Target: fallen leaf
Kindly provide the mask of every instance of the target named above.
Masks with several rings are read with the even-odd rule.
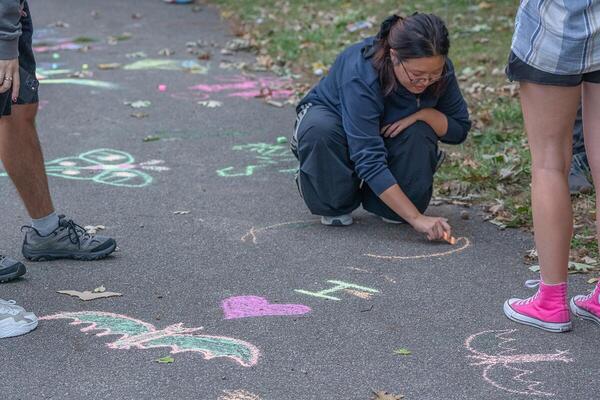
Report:
[[[134,117],[139,119],[144,118],[149,116],[149,114],[144,112],[133,112],[135,113],[131,113],[130,116]]]
[[[348,32],[352,33],[357,31],[366,29],[370,29],[373,27],[373,23],[370,21],[367,20],[363,21],[358,21],[354,23],[351,23],[347,24],[346,28]]]
[[[494,7],[494,4],[484,1],[480,3],[479,2],[478,7],[482,10],[486,10],[490,9]]]
[[[411,351],[405,348],[399,348],[395,350],[394,349],[394,353],[398,355],[411,355],[412,353]]]
[[[568,265],[568,269],[570,273],[587,273],[596,270],[596,267],[582,263],[578,263],[576,262],[570,261]]]
[[[251,40],[242,38],[235,38],[226,43],[225,48],[226,49],[232,51],[237,51],[248,50],[252,48],[253,46]]]
[[[48,25],[49,27],[64,28],[68,28],[71,26],[67,23],[60,20]]]
[[[266,104],[279,108],[280,108],[284,107],[284,103],[272,100],[265,100]]]
[[[106,292],[106,288],[102,285],[98,287],[93,290],[93,293],[102,293]]]
[[[92,235],[97,233],[97,231],[106,229],[104,225],[97,225],[95,226],[87,225],[83,227],[88,234]]]
[[[117,69],[121,67],[121,64],[119,63],[104,63],[102,64],[98,64],[98,68],[102,70],[108,70]]]
[[[397,395],[384,391],[376,391],[372,390],[372,391],[375,396],[376,397],[372,397],[372,400],[400,400],[404,399],[404,395]]]
[[[215,108],[220,107],[224,104],[222,102],[214,100],[207,100],[205,101],[198,101],[198,104],[207,108]]]
[[[157,135],[150,135],[143,138],[144,143],[145,142],[157,141],[161,139],[161,137]]]
[[[85,291],[83,292],[71,290],[60,290],[56,293],[64,294],[75,297],[79,297],[81,300],[86,301],[102,298],[122,296],[122,293],[111,292],[93,293],[95,292]]]
[[[588,280],[587,283],[591,284],[596,283],[600,281],[600,278],[592,278]]]
[[[130,102],[125,102],[126,105],[130,105],[133,108],[139,109],[140,108],[146,108],[150,106],[151,104],[151,102],[146,100],[136,100],[138,101]]]
[[[166,356],[155,360],[157,363],[168,364],[172,363],[174,362],[174,358],[170,356]]]
[[[158,51],[158,55],[165,56],[170,56],[176,53],[175,52],[175,51],[168,48],[164,48]]]

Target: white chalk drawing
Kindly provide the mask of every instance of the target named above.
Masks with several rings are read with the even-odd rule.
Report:
[[[549,354],[527,353],[517,353],[517,349],[513,345],[516,340],[510,336],[518,330],[512,329],[504,330],[487,330],[469,336],[466,340],[464,345],[471,355],[466,356],[473,361],[470,365],[483,367],[482,375],[484,380],[491,385],[497,388],[513,394],[540,396],[554,396],[554,394],[541,389],[543,382],[533,378],[534,370],[530,369],[539,363],[550,362],[558,362],[569,363],[573,361],[569,356],[568,351],[557,351]],[[493,341],[497,351],[492,354],[479,350],[482,346],[484,340]]]

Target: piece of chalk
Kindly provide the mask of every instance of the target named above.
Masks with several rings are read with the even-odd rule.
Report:
[[[159,84],[158,86],[158,90],[161,92],[165,92],[167,89],[167,85],[165,84]]]
[[[445,241],[452,245],[454,245],[457,243],[457,239],[455,237],[451,236],[446,232],[444,232],[443,237]]]

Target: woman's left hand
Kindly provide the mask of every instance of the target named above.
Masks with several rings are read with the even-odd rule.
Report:
[[[381,135],[387,138],[393,138],[401,133],[407,128],[418,121],[417,114],[418,113],[414,113],[414,114],[399,120],[395,123],[384,126],[381,130]]]

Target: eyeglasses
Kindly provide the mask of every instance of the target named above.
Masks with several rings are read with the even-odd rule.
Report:
[[[446,71],[446,67],[444,65],[444,69],[442,73],[443,74],[441,74],[437,76],[425,78],[413,78],[401,60],[400,63],[402,66],[407,76],[407,77],[411,84],[415,85],[424,84],[430,85],[441,80],[442,79],[446,78],[448,74]]]

